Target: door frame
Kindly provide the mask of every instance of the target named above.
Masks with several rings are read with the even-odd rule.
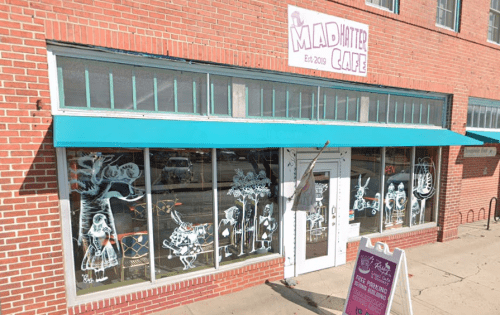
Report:
[[[318,153],[318,149],[314,148],[306,149],[285,149],[283,160],[284,171],[283,196],[283,241],[285,261],[285,278],[296,276],[299,274],[297,267],[297,212],[292,210],[293,200],[288,198],[292,195],[302,174],[298,174],[299,161],[306,160],[310,162]],[[351,148],[327,148],[319,157],[317,163],[332,161],[338,161],[337,202],[336,228],[335,241],[335,252],[333,260],[333,266],[345,264],[346,260],[346,253],[349,217],[350,170]]]
[[[328,185],[328,190],[329,194],[328,199],[328,207],[324,216],[324,220],[323,225],[327,227],[327,251],[326,255],[308,259],[306,258],[307,246],[307,211],[296,211],[296,268],[297,274],[301,274],[310,272],[335,266],[337,225],[336,215],[339,196],[338,193],[339,177],[338,177],[340,165],[339,159],[330,159],[317,162],[312,173],[323,172],[329,172]],[[311,160],[298,160],[297,169],[300,178],[308,166]]]

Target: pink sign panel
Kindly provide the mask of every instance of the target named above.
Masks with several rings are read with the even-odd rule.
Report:
[[[353,315],[385,315],[391,294],[392,286],[396,270],[396,263],[390,261],[360,249],[349,296],[347,300],[347,306],[344,314]]]

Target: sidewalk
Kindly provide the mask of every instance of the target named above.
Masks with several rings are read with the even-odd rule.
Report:
[[[406,250],[412,297],[413,311],[414,315],[433,315],[459,314],[487,315],[500,314],[500,223],[491,223],[490,231],[486,231],[486,220],[460,226],[459,231],[459,239],[450,242],[429,244]],[[333,315],[342,314],[354,263],[350,262],[346,265],[310,273],[295,278],[298,282],[297,286],[290,289],[278,281],[253,287],[236,293],[175,308],[157,313],[157,315],[175,315],[276,314],[314,314]],[[396,304],[392,314],[402,314]]]

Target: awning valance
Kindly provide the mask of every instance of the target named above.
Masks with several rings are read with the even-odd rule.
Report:
[[[498,131],[466,131],[466,136],[476,139],[485,143],[500,143],[500,132]]]
[[[476,145],[482,145],[482,142],[445,129],[396,128],[388,126],[363,126],[287,123],[263,122],[247,122],[193,121],[123,118],[114,118],[71,116],[54,116],[54,147],[112,147],[135,148],[253,148],[306,147],[322,147],[326,141],[330,140],[330,147],[369,147]]]

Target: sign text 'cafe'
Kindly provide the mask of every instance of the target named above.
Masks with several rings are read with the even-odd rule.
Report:
[[[297,67],[362,76],[366,76],[367,71],[368,53],[368,25],[312,11],[289,5],[288,10],[289,42],[289,65]]]

